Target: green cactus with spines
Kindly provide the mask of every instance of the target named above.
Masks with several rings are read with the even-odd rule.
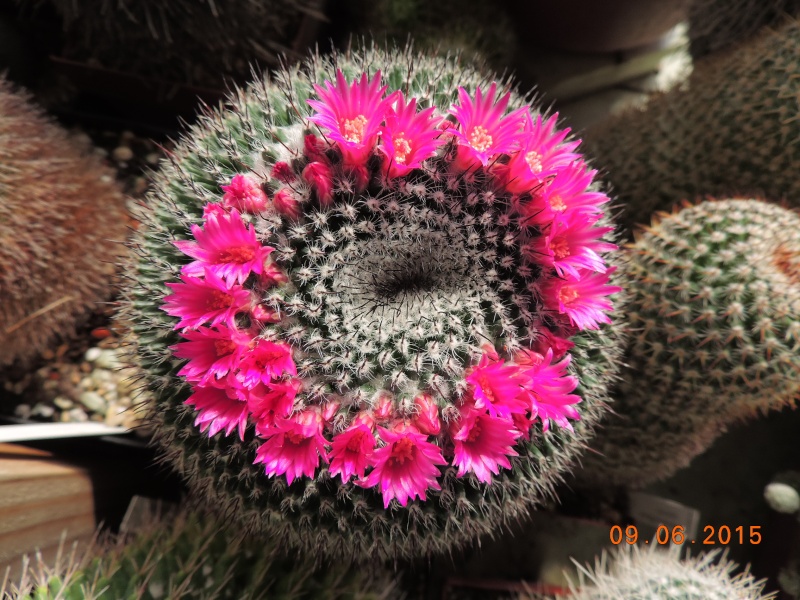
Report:
[[[800,58],[800,23],[793,18],[775,30],[768,29],[740,44],[731,46],[696,62],[691,76],[685,85],[652,98],[644,109],[633,109],[608,119],[583,133],[587,149],[602,160],[602,168],[623,208],[618,219],[622,227],[631,231],[638,224],[647,223],[657,210],[669,210],[680,200],[700,201],[707,197],[725,198],[733,195],[784,200],[796,207],[800,202],[800,183],[795,176],[800,160],[800,122],[796,118],[796,99],[800,91],[800,79],[796,76]]]
[[[723,49],[729,45],[741,43],[764,27],[774,26],[780,23],[789,15],[797,15],[800,11],[800,2],[796,0],[693,0],[689,8],[689,25],[690,49],[692,56],[696,59]]]
[[[794,403],[800,391],[800,217],[795,211],[764,201],[742,199],[703,202],[671,214],[659,215],[626,251],[623,269],[630,283],[628,313],[631,332],[625,359],[629,367],[613,396],[615,416],[609,417],[592,445],[598,453],[586,457],[580,477],[587,481],[637,486],[668,477],[708,448],[727,426]]]
[[[124,195],[114,180],[113,172],[74,143],[67,132],[49,119],[25,94],[0,77],[0,298],[0,367],[18,361],[24,365],[49,346],[74,334],[76,327],[99,303],[111,297],[115,286],[115,263],[125,250],[123,244],[127,232],[128,218]]]
[[[775,598],[775,593],[764,594],[764,581],[756,581],[747,569],[736,574],[739,566],[730,561],[717,550],[691,558],[680,560],[681,546],[675,546],[666,550],[655,545],[644,548],[640,545],[617,548],[611,553],[603,553],[593,567],[578,565],[578,583],[570,584],[571,598],[577,600],[726,600],[733,598],[740,600],[769,600]]]
[[[285,557],[277,544],[269,540],[244,538],[237,529],[202,514],[183,511],[153,520],[134,534],[108,537],[80,552],[62,550],[54,564],[47,564],[39,555],[30,560],[18,581],[0,584],[0,598],[23,600],[157,600],[165,598],[195,600],[268,598],[272,600],[316,599],[327,600],[398,600],[403,596],[393,581],[394,575],[377,567],[355,567],[345,564],[315,564],[313,559],[297,560]]]
[[[173,328],[176,322],[161,309],[167,283],[176,281],[186,258],[172,244],[173,239],[185,239],[190,225],[201,221],[204,204],[219,201],[220,186],[244,170],[268,182],[273,164],[293,158],[308,130],[298,117],[310,113],[305,101],[313,93],[312,82],[333,81],[337,67],[351,80],[357,73],[381,71],[384,83],[419,99],[421,104],[448,107],[456,98],[458,85],[473,89],[490,81],[457,58],[430,58],[409,50],[381,50],[374,47],[330,58],[313,57],[302,67],[292,68],[237,92],[226,111],[207,114],[187,135],[158,174],[136,245],[138,263],[131,267],[136,282],[128,291],[128,315],[137,338],[138,352],[156,400],[150,408],[155,436],[167,462],[172,464],[200,497],[226,514],[232,514],[252,532],[267,534],[284,546],[319,555],[410,557],[448,551],[491,533],[524,516],[547,497],[585,447],[595,425],[606,408],[608,386],[615,380],[621,349],[621,326],[607,326],[575,335],[571,373],[579,378],[580,420],[574,423],[574,434],[558,427],[519,446],[520,457],[512,458],[512,470],[501,470],[489,487],[456,476],[453,468],[446,469],[442,478],[443,492],[429,491],[428,499],[386,509],[376,491],[352,486],[346,490],[321,467],[314,478],[287,485],[284,477],[266,478],[263,467],[252,463],[259,443],[250,429],[242,442],[235,436],[209,438],[194,425],[195,413],[182,403],[189,395],[189,387],[176,373],[180,365],[168,348],[180,340]],[[448,324],[456,333],[458,355],[478,349],[467,327],[487,318],[478,312],[492,308],[467,305],[472,312]],[[425,200],[434,211],[435,205],[425,194],[433,194],[440,184],[432,182],[422,185],[417,201],[403,195],[398,218],[412,231],[420,217],[412,204]],[[317,243],[319,227],[306,225],[282,235],[295,237],[295,245],[309,247]],[[289,300],[296,294],[315,294],[314,286],[296,279],[274,292]],[[259,232],[267,235],[281,223],[268,215],[254,221]],[[376,239],[373,251],[387,253],[402,241]],[[408,352],[391,341],[392,360],[405,361]],[[387,370],[375,350],[375,377],[386,377]],[[323,342],[323,356],[344,356],[342,350]],[[298,363],[298,370],[310,372],[322,368],[313,360]],[[353,213],[357,220],[367,221],[365,196],[364,205]],[[514,92],[510,104],[521,107],[526,101]],[[439,375],[439,382],[453,390],[453,382]],[[446,269],[448,261],[436,261],[436,269]],[[306,315],[299,309],[294,316],[302,323]],[[309,193],[300,181],[296,186],[298,193]],[[322,218],[311,209],[308,217]],[[335,243],[328,253],[340,252]],[[446,222],[454,217],[438,214]],[[288,246],[278,238],[277,247]],[[380,198],[384,192],[369,192]]]

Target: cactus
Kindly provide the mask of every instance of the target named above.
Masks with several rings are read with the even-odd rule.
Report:
[[[92,157],[85,156],[71,143],[66,132],[50,121],[21,93],[14,90],[4,79],[0,79],[0,298],[0,366],[16,361],[26,362],[61,336],[69,336],[82,316],[111,295],[115,270],[114,264],[122,253],[127,221],[124,197],[113,181],[113,174]]]
[[[774,476],[772,480],[765,488],[764,497],[768,505],[777,512],[789,515],[795,515],[800,523],[800,472],[794,471],[787,471]],[[794,533],[793,544],[790,548],[789,555],[778,574],[777,579],[782,590],[791,598],[800,598],[800,538]]]
[[[667,551],[654,545],[644,549],[640,546],[620,547],[610,554],[604,553],[596,562],[594,567],[578,565],[579,575],[577,585],[570,584],[571,599],[578,600],[726,600],[734,598],[738,600],[767,600],[775,598],[775,594],[763,594],[764,582],[756,581],[747,569],[737,575],[733,575],[739,566],[729,561],[717,550],[692,558],[680,559],[681,546],[673,546]]]
[[[0,578],[0,598],[24,600],[156,600],[163,598],[192,600],[225,598],[254,600],[261,598],[289,600],[297,598],[332,600],[390,600],[402,597],[390,575],[375,569],[356,568],[342,564],[316,565],[310,560],[295,560],[282,556],[277,545],[269,540],[243,539],[236,530],[200,514],[185,512],[150,522],[134,534],[106,538],[79,554],[74,546],[70,554],[61,550],[54,564],[47,564],[39,555],[23,563],[24,569],[20,580],[13,584]]]
[[[322,555],[410,557],[454,548],[516,520],[547,497],[582,449],[602,412],[619,362],[621,327],[610,324],[608,295],[619,289],[606,283],[613,272],[599,255],[612,250],[600,207],[609,198],[594,190],[593,173],[574,151],[578,144],[515,93],[506,94],[456,58],[429,58],[411,51],[369,49],[330,59],[315,57],[235,95],[226,111],[209,114],[183,140],[156,179],[137,246],[128,313],[155,400],[151,407],[153,426],[167,459],[211,505],[287,546]],[[450,119],[442,118],[453,100]]]
[[[290,2],[279,0],[240,0],[221,2],[210,0],[176,0],[166,3],[155,0],[47,0],[63,20],[65,42],[64,53],[67,57],[149,77],[222,89],[226,77],[241,79],[249,76],[252,66],[276,65],[280,54],[292,54],[293,41],[299,34],[302,20],[312,1]],[[16,0],[23,4],[42,4],[45,0]]]
[[[620,417],[610,417],[593,445],[600,454],[587,457],[581,477],[596,481],[640,486],[669,476],[707,448],[730,424],[794,403],[800,391],[800,218],[795,212],[763,201],[735,199],[705,202],[656,219],[627,250],[624,267],[631,289],[628,317],[632,331],[626,356],[630,369],[615,393],[614,410]]]
[[[420,0],[349,0],[345,4],[349,28],[359,33],[369,34],[379,39],[386,38],[402,44],[411,35],[418,50],[437,51],[443,55],[449,52],[460,52],[462,56],[474,60],[485,60],[493,67],[504,68],[511,63],[514,57],[516,35],[511,21],[501,8],[475,0],[458,2],[449,0],[433,4]],[[450,20],[446,27],[442,27],[441,14],[457,14],[459,18]]]
[[[691,40],[690,51],[695,59],[720,50],[729,45],[742,42],[764,27],[773,26],[779,23],[788,15],[797,15],[800,11],[800,2],[796,0],[693,0],[689,9],[690,36]]]
[[[800,90],[800,79],[795,76],[800,60],[800,23],[793,19],[776,31],[767,31],[740,45],[732,47],[697,62],[687,85],[651,99],[644,111],[633,110],[608,120],[585,133],[585,142],[594,155],[602,158],[615,193],[625,208],[619,224],[629,229],[640,223],[647,223],[656,210],[668,210],[679,200],[700,201],[707,195],[718,198],[739,195],[786,200],[796,206],[800,198],[800,181],[794,176],[800,162],[800,121],[796,120],[796,98]]]

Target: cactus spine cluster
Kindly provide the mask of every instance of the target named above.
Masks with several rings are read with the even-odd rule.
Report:
[[[655,545],[645,548],[637,545],[619,548],[611,554],[603,554],[592,567],[578,565],[579,579],[576,585],[571,585],[571,598],[575,600],[697,600],[766,600],[774,598],[775,594],[763,594],[764,583],[756,581],[747,569],[737,575],[738,565],[729,561],[716,550],[693,558],[680,559],[680,545],[664,550]]]
[[[790,20],[778,29],[766,31],[739,45],[732,46],[695,63],[693,72],[686,85],[651,99],[645,110],[632,110],[610,119],[585,133],[585,143],[595,156],[601,157],[616,195],[625,208],[619,223],[628,229],[648,221],[657,210],[667,210],[683,199],[695,202],[709,196],[719,198],[745,195],[786,201],[796,205],[800,196],[800,183],[795,176],[800,160],[800,122],[796,118],[796,99],[800,89],[800,79],[796,76],[800,58],[800,21]]]
[[[593,480],[628,485],[640,485],[669,476],[706,449],[728,424],[794,403],[800,390],[800,217],[795,211],[757,200],[733,199],[707,202],[658,217],[627,250],[623,267],[631,283],[628,314],[631,331],[626,359],[631,368],[615,393],[614,411],[620,416],[610,416],[592,446],[600,453],[587,458],[581,476]]]
[[[28,562],[20,579],[14,583],[0,579],[0,598],[19,600],[149,600],[172,599],[201,600],[223,599],[272,600],[316,599],[325,600],[393,600],[401,597],[389,574],[368,568],[334,564],[317,565],[312,561],[286,558],[273,541],[243,538],[236,529],[196,513],[180,513],[152,522],[134,534],[103,540],[79,554],[74,547],[70,553],[61,550],[54,564],[48,564],[38,555]]]
[[[285,545],[318,555],[411,556],[453,549],[519,518],[547,497],[583,448],[605,406],[620,358],[620,327],[601,325],[611,304],[598,297],[616,289],[603,283],[613,273],[593,251],[558,258],[590,261],[581,288],[572,274],[556,279],[553,267],[529,262],[548,260],[547,242],[531,239],[550,229],[541,221],[569,208],[586,223],[580,238],[590,241],[608,230],[588,227],[599,217],[595,204],[608,199],[589,188],[593,173],[572,152],[576,145],[537,116],[527,123],[548,140],[545,156],[529,151],[530,164],[552,168],[552,156],[567,157],[571,175],[551,190],[554,209],[537,209],[530,219],[541,223],[523,231],[509,210],[525,211],[531,200],[527,188],[510,199],[499,179],[524,183],[520,161],[472,164],[469,152],[483,152],[508,141],[528,105],[513,92],[503,98],[514,112],[500,119],[504,107],[492,107],[496,84],[477,105],[500,120],[469,130],[479,149],[456,144],[454,135],[423,168],[416,143],[435,150],[439,135],[427,125],[436,106],[444,112],[451,102],[490,82],[455,59],[429,59],[409,51],[371,49],[330,59],[316,58],[238,93],[228,110],[208,115],[185,138],[159,174],[141,232],[128,310],[155,401],[151,409],[157,437],[167,459],[210,504]],[[412,97],[426,110],[399,130],[388,116],[383,136],[397,140],[393,147],[381,146],[395,158],[385,162],[362,141],[381,122],[370,112],[326,120],[336,102],[378,94],[375,106],[385,107],[379,81],[406,94],[406,101],[390,95],[404,119],[414,112]],[[238,271],[225,272],[229,284],[188,256],[217,260],[198,247],[224,228],[238,230],[249,257],[268,250],[270,259],[241,285]],[[225,378],[200,375],[197,360],[176,360],[175,349],[184,359],[201,347],[217,353],[226,348]],[[459,449],[478,439],[484,430],[496,454],[455,464]],[[186,312],[194,292],[206,294],[217,313]],[[538,389],[564,405],[540,405],[532,415],[529,391]],[[257,339],[233,340],[231,330],[257,332]],[[482,397],[471,386],[503,381]],[[312,128],[310,100],[326,130]],[[264,303],[241,313],[254,292]],[[220,324],[213,333],[199,323],[211,318]],[[519,258],[523,241],[531,251],[531,260]],[[586,248],[608,249],[609,243],[594,240]],[[454,120],[442,123],[443,131],[457,131]],[[226,314],[216,304],[224,287]],[[336,80],[338,92],[318,86]]]
[[[111,295],[117,258],[124,250],[127,221],[124,197],[113,180],[113,174],[94,157],[86,156],[71,143],[66,132],[48,119],[21,94],[0,78],[0,299],[0,365],[29,360],[60,336],[68,336],[82,316]]]

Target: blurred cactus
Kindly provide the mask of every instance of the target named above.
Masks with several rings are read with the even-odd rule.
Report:
[[[619,415],[608,418],[592,445],[600,453],[587,455],[580,477],[594,482],[639,486],[668,477],[706,449],[729,425],[794,403],[800,391],[800,218],[794,211],[756,200],[708,201],[656,219],[627,250],[624,268],[631,282],[628,315],[631,330],[630,343],[626,356],[630,368],[615,394],[614,411]]]
[[[69,336],[78,321],[100,302],[111,297],[116,263],[124,250],[127,222],[124,196],[115,184],[113,174],[94,157],[84,155],[71,143],[66,132],[50,121],[21,94],[0,78],[0,298],[0,365],[28,360],[61,336]]]
[[[796,119],[800,79],[797,75],[800,62],[800,22],[792,20],[775,31],[765,31],[754,38],[696,62],[694,70],[686,85],[651,99],[645,110],[631,110],[585,132],[586,147],[600,159],[616,194],[624,207],[619,224],[628,229],[648,221],[656,210],[666,210],[681,200],[697,201],[708,195],[719,198],[735,195],[783,199],[794,205],[800,204],[800,180],[796,176],[800,161],[800,120]]]
[[[690,48],[692,56],[696,59],[723,49],[727,46],[744,42],[762,28],[777,25],[789,15],[797,15],[800,10],[800,1],[796,0],[693,0],[689,9],[689,18],[691,43]]]
[[[571,600],[767,600],[775,598],[775,594],[763,594],[764,582],[756,581],[747,569],[737,575],[738,565],[729,561],[717,550],[692,558],[680,559],[681,546],[674,546],[667,550],[654,545],[644,548],[637,545],[618,548],[610,554],[603,554],[596,562],[594,567],[578,565],[579,577],[577,584],[571,586]]]
[[[318,565],[311,560],[295,560],[283,557],[278,546],[272,541],[245,539],[236,529],[194,513],[182,513],[148,523],[134,535],[106,539],[79,556],[74,547],[71,553],[60,552],[54,564],[48,564],[38,555],[28,562],[19,581],[13,583],[0,579],[0,598],[20,600],[141,600],[180,599],[184,600],[245,599],[292,600],[296,599],[345,600],[394,600],[402,597],[389,573],[363,567],[356,568],[335,564]]]

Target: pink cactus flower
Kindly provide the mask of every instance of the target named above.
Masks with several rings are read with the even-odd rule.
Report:
[[[557,360],[566,354],[575,344],[569,339],[559,336],[552,332],[546,326],[541,326],[538,331],[538,335],[533,342],[532,350],[539,354],[540,358],[549,350],[553,351],[554,358]],[[516,357],[514,363],[522,364]]]
[[[260,337],[241,357],[237,378],[245,387],[252,388],[259,383],[269,384],[274,380],[279,378],[285,373],[295,376],[297,375],[296,366],[293,359],[291,347],[287,344],[280,342],[276,343]]]
[[[325,162],[321,162],[315,161],[308,164],[304,169],[302,173],[303,179],[310,184],[322,206],[327,207],[331,205],[333,201],[333,174],[330,166]]]
[[[566,374],[572,357],[568,355],[558,363],[553,363],[554,354],[552,350],[548,350],[540,364],[524,369],[522,374],[527,380],[524,386],[525,393],[531,402],[531,413],[542,421],[544,431],[548,431],[550,420],[561,427],[573,431],[572,425],[567,419],[580,420],[580,415],[573,405],[581,401],[580,396],[571,393],[578,387],[578,378]]]
[[[587,215],[593,219],[602,212],[600,206],[609,201],[609,197],[602,193],[588,189],[597,173],[594,169],[589,171],[583,162],[575,162],[560,169],[552,176],[546,179],[532,191],[532,199],[522,207],[518,209],[523,219],[522,224],[540,226],[549,224],[559,217],[565,217],[577,212]]]
[[[462,477],[471,471],[482,483],[491,483],[493,474],[497,476],[500,467],[511,469],[509,457],[519,455],[513,448],[517,440],[523,434],[515,427],[514,420],[495,417],[472,405],[462,412],[462,418],[451,426],[451,436],[454,442],[455,448],[452,464],[458,468],[457,476]]]
[[[328,136],[342,151],[345,165],[352,166],[364,165],[374,148],[387,110],[394,99],[393,95],[383,98],[388,86],[381,87],[381,75],[379,70],[370,82],[365,72],[358,81],[348,84],[342,72],[337,69],[335,86],[325,80],[324,87],[315,84],[314,88],[320,100],[308,100],[308,103],[317,113],[309,119],[328,132]]]
[[[394,106],[390,107],[386,116],[386,123],[383,127],[379,149],[388,158],[388,178],[394,178],[406,175],[412,170],[420,167],[423,161],[435,154],[437,149],[444,141],[437,125],[440,118],[435,117],[435,106],[417,112],[416,97],[406,104],[403,94],[398,92]]]
[[[512,414],[524,412],[527,408],[524,400],[520,399],[521,383],[517,377],[518,373],[518,367],[499,361],[491,362],[487,355],[483,355],[478,365],[466,376],[466,380],[472,387],[472,394],[476,407],[486,410],[494,417],[510,418]]]
[[[343,432],[333,437],[329,456],[330,460],[330,476],[340,475],[343,483],[347,482],[354,476],[362,479],[376,444],[374,436],[370,427],[363,423],[355,423]]]
[[[181,329],[187,327],[196,328],[206,324],[212,326],[222,322],[231,327],[235,327],[235,315],[239,312],[248,310],[251,303],[251,292],[240,285],[228,285],[210,270],[206,270],[204,279],[181,274],[182,283],[166,283],[173,293],[164,298],[164,304],[161,308],[168,314],[181,319],[174,329]]]
[[[497,83],[493,82],[485,96],[480,88],[476,90],[474,102],[464,88],[459,88],[459,103],[453,105],[450,111],[459,122],[461,128],[447,130],[454,132],[459,142],[458,155],[454,164],[455,168],[464,171],[479,165],[486,166],[493,157],[499,154],[512,152],[516,148],[517,136],[528,107],[521,108],[507,115],[504,115],[510,99],[510,91],[496,101]]]
[[[510,160],[501,170],[503,183],[506,190],[515,194],[526,194],[540,186],[547,178],[551,177],[563,168],[580,159],[580,155],[574,152],[581,141],[563,142],[571,130],[567,129],[553,132],[558,118],[557,113],[544,121],[541,114],[534,119],[528,110],[525,114],[523,129],[518,138],[520,146],[518,151],[511,154]]]
[[[190,382],[197,382],[204,386],[209,380],[221,379],[236,367],[242,353],[247,347],[251,340],[251,336],[243,332],[228,327],[220,323],[213,329],[201,327],[196,330],[188,330],[182,333],[182,337],[189,341],[179,343],[170,347],[176,357],[190,360],[177,374],[185,377]]]
[[[548,229],[528,247],[524,251],[531,260],[549,267],[554,267],[559,276],[567,275],[578,280],[580,270],[589,270],[603,273],[606,269],[604,259],[597,253],[617,250],[617,245],[599,240],[602,236],[613,229],[613,227],[594,227],[592,220],[579,213],[573,213],[572,217],[556,219]]]
[[[616,268],[609,268],[605,273],[579,272],[580,279],[567,278],[563,279],[555,277],[544,283],[542,287],[542,295],[546,308],[567,316],[572,324],[576,326],[581,330],[590,329],[597,329],[601,323],[610,323],[612,319],[604,312],[613,310],[613,306],[606,296],[622,291],[621,287],[608,285],[608,279]]]
[[[265,263],[263,271],[258,278],[259,285],[263,288],[271,288],[288,282],[288,277],[284,271],[276,264],[270,260]]]
[[[220,186],[224,193],[222,204],[226,208],[234,208],[247,213],[256,214],[262,212],[266,208],[268,201],[268,197],[257,183],[247,175],[236,174],[232,179],[230,184],[226,186]]]
[[[250,389],[244,388],[238,391],[238,396],[246,400],[248,409],[257,423],[257,432],[267,431],[270,427],[274,425],[277,419],[289,417],[292,412],[296,396],[302,386],[301,382],[297,379],[291,379],[284,381],[276,381],[266,384],[260,383]]]
[[[277,213],[292,220],[297,220],[302,212],[298,201],[293,192],[286,188],[284,188],[277,191],[273,197],[273,206]]]
[[[248,414],[247,403],[231,396],[227,390],[213,386],[198,386],[193,389],[193,394],[183,403],[195,408],[199,413],[195,421],[195,425],[200,427],[201,431],[207,431],[209,438],[224,430],[227,437],[237,428],[239,437],[243,439],[247,423]]]
[[[392,499],[396,499],[404,508],[409,501],[418,497],[424,501],[428,489],[441,490],[437,479],[441,473],[438,466],[446,464],[439,447],[427,440],[427,436],[409,428],[397,431],[379,428],[380,437],[386,444],[372,453],[369,462],[374,468],[361,484],[365,487],[379,486],[384,502],[384,508],[388,508]]]
[[[422,433],[435,436],[439,434],[441,429],[441,423],[439,417],[439,409],[437,404],[433,398],[428,394],[421,394],[415,398],[414,404],[417,411],[413,420],[414,426]]]
[[[253,227],[245,225],[238,210],[234,209],[228,215],[222,216],[215,214],[209,215],[204,227],[193,225],[191,229],[196,241],[177,241],[172,243],[183,253],[197,259],[183,267],[182,272],[193,277],[202,276],[205,270],[209,270],[230,284],[237,283],[242,284],[251,273],[262,274],[265,261],[274,248],[262,245],[257,239]]]
[[[203,219],[204,221],[213,215],[217,217],[217,218],[226,216],[230,210],[219,203],[215,203],[211,202],[205,205],[203,209]]]
[[[277,419],[275,425],[268,433],[268,437],[257,450],[254,464],[264,463],[266,475],[270,478],[284,474],[289,485],[297,478],[302,476],[313,478],[321,459],[327,463],[326,442],[322,434],[323,419],[317,410],[307,410],[283,419]]]
[[[273,178],[284,183],[290,183],[296,180],[296,174],[288,163],[280,161],[274,164],[272,171],[272,178]]]

